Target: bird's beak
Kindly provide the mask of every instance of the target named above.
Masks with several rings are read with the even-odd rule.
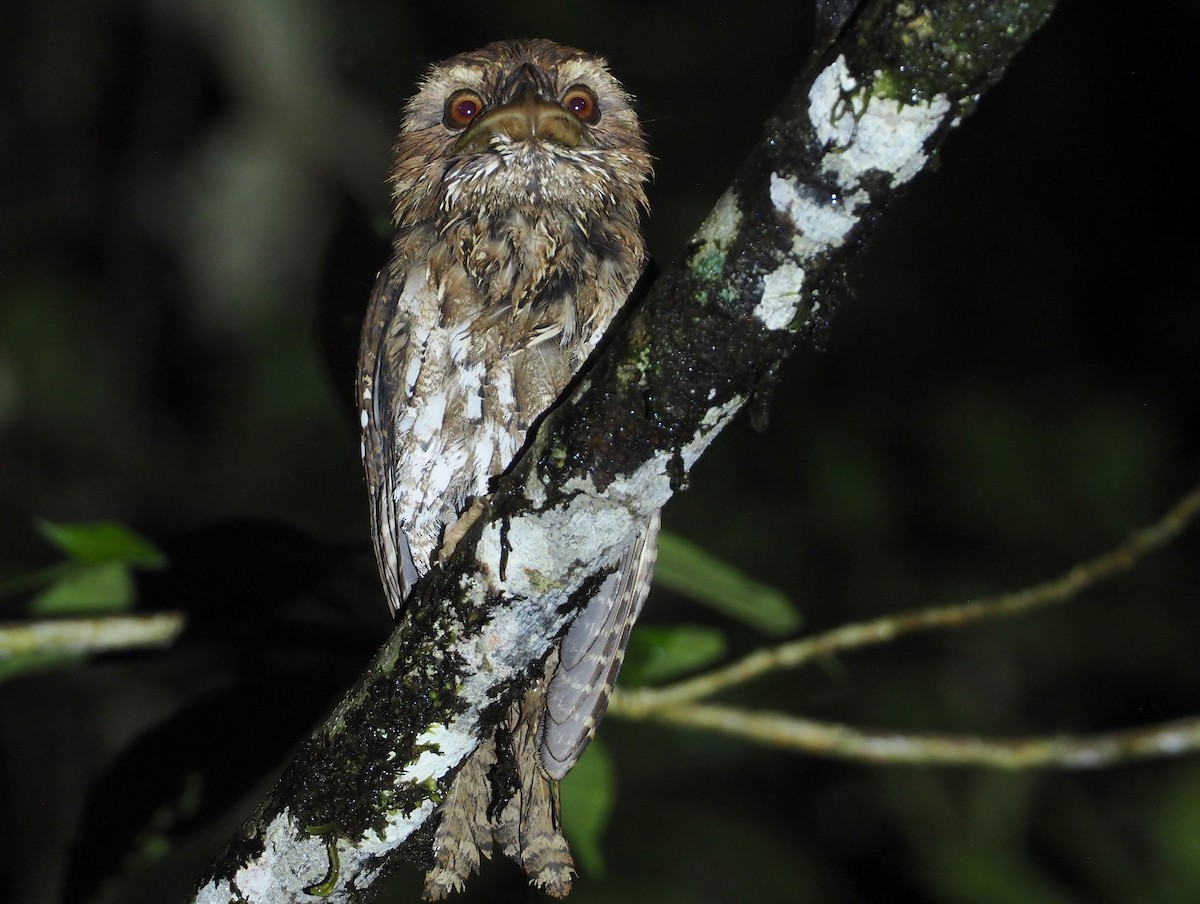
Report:
[[[489,149],[493,136],[502,135],[513,141],[545,141],[571,148],[578,147],[584,140],[586,129],[576,116],[558,104],[541,98],[530,86],[524,86],[512,101],[483,113],[468,127],[452,148],[455,153],[478,153]]]

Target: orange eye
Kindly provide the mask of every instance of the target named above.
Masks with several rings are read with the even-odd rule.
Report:
[[[563,105],[581,120],[589,124],[594,124],[599,121],[600,113],[599,104],[595,93],[585,85],[580,84],[570,87],[563,97]]]
[[[479,95],[472,91],[463,88],[451,94],[445,103],[443,121],[445,126],[453,130],[460,130],[464,128],[482,111],[484,104]]]

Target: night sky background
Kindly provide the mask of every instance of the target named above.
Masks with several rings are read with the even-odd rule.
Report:
[[[138,576],[139,608],[186,610],[190,629],[175,649],[43,669],[0,684],[0,877],[8,899],[26,904],[177,901],[384,639],[389,628],[370,552],[351,383],[358,324],[387,247],[389,145],[404,101],[428,63],[501,37],[542,36],[602,53],[635,96],[657,160],[648,233],[653,256],[664,267],[678,256],[808,54],[811,8],[770,2],[425,4],[363,0],[43,0],[7,4],[0,42],[0,562],[11,574],[55,560],[35,523],[117,520],[161,547],[168,565]],[[741,419],[718,440],[664,514],[665,527],[788,594],[811,632],[892,612],[1017,588],[1057,575],[1154,519],[1196,481],[1200,456],[1197,139],[1200,6],[1066,1],[878,232],[821,351],[803,344],[784,369],[763,434]],[[1144,762],[1092,773],[863,766],[774,751],[741,742],[609,719],[600,735],[616,766],[618,793],[604,845],[607,872],[579,879],[571,901],[1002,902],[1194,902],[1200,899],[1200,759]],[[1194,530],[1135,570],[1060,610],[892,643],[759,683],[728,696],[734,702],[888,730],[1012,734],[1105,731],[1200,713],[1200,531]],[[764,645],[766,637],[661,589],[646,604],[645,624],[720,626],[736,655]],[[463,901],[540,901],[509,862],[488,864]],[[420,876],[404,866],[380,901],[413,900]],[[20,617],[26,598],[0,597],[0,618]]]

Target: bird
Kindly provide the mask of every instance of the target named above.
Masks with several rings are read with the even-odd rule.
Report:
[[[393,613],[402,618],[414,586],[453,549],[492,487],[585,363],[625,304],[647,261],[641,218],[649,213],[645,187],[652,174],[652,159],[631,98],[601,57],[540,38],[496,42],[432,65],[404,110],[390,178],[395,236],[389,261],[378,276],[362,327],[356,387],[374,547],[386,598]],[[593,736],[622,663],[629,633],[650,588],[660,521],[656,513],[640,530],[590,601],[583,607],[496,728],[459,767],[441,801],[423,895],[435,901],[458,889],[497,848],[521,865],[531,882],[557,898],[569,893],[575,867],[560,828],[558,786]]]

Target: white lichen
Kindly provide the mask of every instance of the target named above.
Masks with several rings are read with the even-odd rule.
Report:
[[[695,235],[695,251],[689,264],[702,279],[718,280],[724,267],[730,245],[740,229],[742,216],[737,206],[737,200],[733,190],[729,189],[721,197]]]
[[[859,219],[852,211],[858,202],[869,200],[864,192],[857,192],[849,200],[818,195],[815,189],[800,185],[794,180],[772,173],[770,179],[769,195],[775,209],[788,219],[805,240],[815,249],[840,246]]]
[[[385,815],[386,825],[382,836],[371,827],[366,833],[343,858],[343,865],[387,853],[395,848],[397,844],[407,838],[420,827],[432,814],[436,806],[434,802],[427,797],[411,812],[394,811]],[[446,771],[453,767],[447,766]],[[352,873],[357,870],[347,870]]]
[[[414,742],[414,748],[422,751],[416,760],[409,763],[400,777],[401,782],[423,783],[431,779],[441,778],[447,762],[456,764],[473,750],[475,744],[468,738],[464,738],[461,732],[453,732],[447,724],[436,723],[423,732]]]
[[[286,890],[299,894],[301,888],[318,881],[328,870],[328,858],[324,839],[298,831],[289,810],[285,808],[273,817],[262,833],[263,850],[238,867],[231,879],[214,879],[198,890],[194,898],[194,904],[226,904],[231,900],[268,901],[284,900],[282,892]],[[333,897],[327,900],[341,900]]]
[[[809,93],[809,116],[818,138],[828,149],[821,166],[849,191],[858,185],[865,174],[873,170],[890,174],[893,189],[911,180],[926,164],[925,142],[941,125],[952,107],[946,94],[938,94],[929,100],[910,104],[871,93],[851,76],[844,56],[839,56],[814,81]]]
[[[754,309],[755,316],[770,330],[786,329],[794,320],[800,304],[805,277],[804,270],[788,259],[776,270],[765,275],[763,279],[763,291],[759,302]]]
[[[680,456],[686,468],[690,469],[703,453],[715,437],[737,413],[747,401],[744,395],[734,395],[724,403],[709,409],[701,419],[701,428],[689,443],[682,448]]]
[[[819,140],[826,146],[840,147],[849,144],[854,128],[853,119],[845,117],[848,105],[852,105],[857,101],[861,107],[861,92],[855,92],[858,84],[850,73],[844,56],[840,56],[818,75],[809,91],[809,117]]]
[[[737,234],[741,224],[742,216],[738,208],[736,196],[732,189],[727,189],[722,195],[696,233],[695,240],[702,244],[708,243],[723,248],[727,246]]]
[[[823,173],[834,178],[840,191],[824,191],[777,172],[770,175],[769,198],[778,215],[792,226],[793,236],[791,251],[776,269],[763,276],[763,293],[753,313],[769,330],[787,329],[794,323],[803,299],[807,262],[843,245],[860,221],[857,211],[868,207],[870,199],[861,182],[868,173],[886,173],[893,189],[911,180],[928,162],[924,144],[942,124],[952,105],[943,93],[928,101],[907,104],[871,93],[872,84],[861,84],[850,73],[845,56],[839,56],[815,78],[809,92],[808,116],[825,151],[819,165]]]

